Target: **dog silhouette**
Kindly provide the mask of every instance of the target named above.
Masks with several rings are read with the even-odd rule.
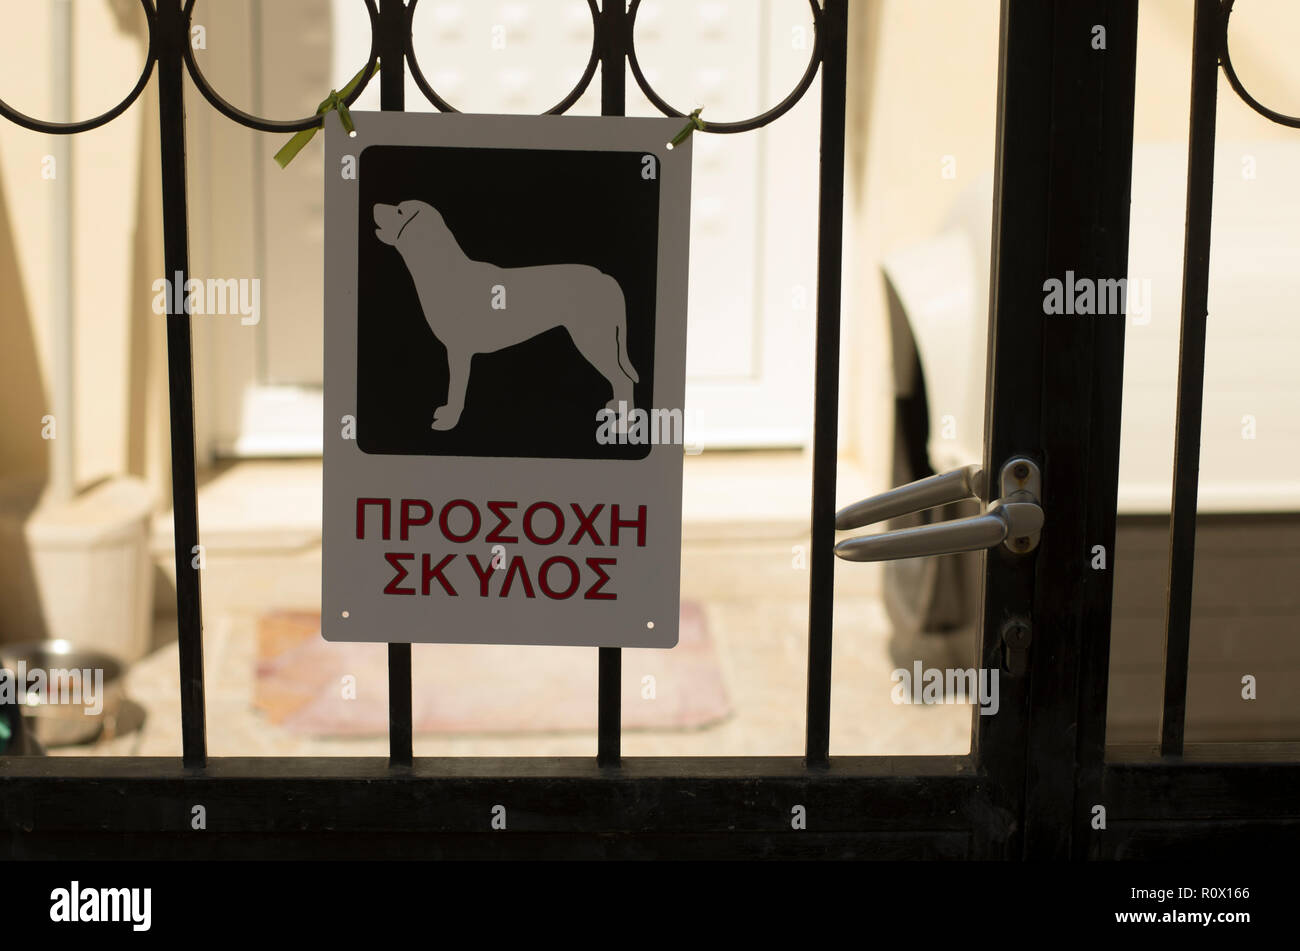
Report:
[[[396,205],[374,204],[373,214],[378,240],[396,248],[413,280],[425,321],[447,352],[449,382],[446,400],[433,414],[432,430],[450,430],[456,426],[462,414],[474,354],[494,352],[530,339],[557,327],[564,327],[578,351],[609,382],[613,394],[606,407],[618,414],[620,401],[629,412],[633,404],[633,384],[640,381],[626,348],[626,306],[618,280],[589,265],[563,264],[508,268],[468,258],[438,211],[426,202],[408,199]]]

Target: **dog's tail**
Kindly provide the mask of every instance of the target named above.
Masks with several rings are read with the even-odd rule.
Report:
[[[617,356],[620,367],[633,383],[639,383],[639,377],[632,365],[626,347],[626,323],[625,318],[619,320],[615,328],[615,333],[617,345]]]

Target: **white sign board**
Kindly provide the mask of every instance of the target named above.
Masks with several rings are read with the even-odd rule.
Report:
[[[350,138],[336,121],[326,122],[325,395],[322,632],[328,640],[671,648],[678,638],[687,279],[691,142],[667,149],[682,120],[599,117],[544,117],[352,112],[357,132]]]

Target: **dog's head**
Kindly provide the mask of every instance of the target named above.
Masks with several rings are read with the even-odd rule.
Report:
[[[428,203],[417,200],[406,200],[396,205],[374,204],[373,213],[377,236],[384,244],[400,247],[422,237],[428,239],[447,230],[440,214]]]

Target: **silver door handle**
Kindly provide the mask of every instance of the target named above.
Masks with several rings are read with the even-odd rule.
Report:
[[[835,526],[837,531],[843,531],[917,512],[933,507],[982,496],[984,489],[983,471],[979,465],[970,465],[901,486],[853,504],[837,512]]]
[[[1026,553],[1036,548],[1045,517],[1040,505],[1041,473],[1036,463],[1025,457],[1014,457],[1004,464],[999,473],[1000,498],[993,501],[982,515],[844,540],[834,547],[837,557],[856,562],[892,560],[986,549],[1005,543],[1013,552]],[[844,508],[836,516],[836,529],[840,531],[983,495],[984,475],[979,466],[969,466],[907,484]]]

